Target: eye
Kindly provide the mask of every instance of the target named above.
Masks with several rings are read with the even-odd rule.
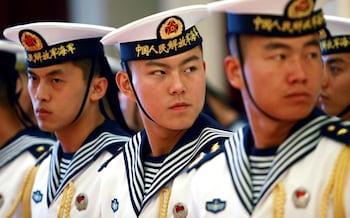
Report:
[[[166,72],[161,70],[158,70],[154,71],[150,74],[155,75],[164,75],[165,73]]]
[[[52,78],[52,82],[56,84],[63,82],[62,81],[62,80],[58,78],[54,78],[53,80]]]
[[[310,53],[306,56],[310,59],[319,59],[320,58],[320,54],[317,52],[312,52]]]
[[[35,79],[36,81],[36,77],[32,74],[27,74],[28,76],[28,80],[34,81]]]
[[[184,72],[189,72],[187,73],[195,71],[197,68],[193,66],[191,67],[189,67],[184,70]]]
[[[284,54],[278,54],[274,56],[273,55],[273,59],[278,61],[282,61],[286,59],[286,55]]]
[[[329,68],[330,72],[333,74],[335,74],[340,72],[343,70],[341,68],[333,65],[332,64]]]

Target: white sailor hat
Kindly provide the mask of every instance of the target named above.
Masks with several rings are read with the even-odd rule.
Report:
[[[256,34],[261,35],[286,37],[291,36],[298,36],[316,32],[325,26],[325,22],[322,10],[322,6],[330,0],[227,0],[210,3],[209,2],[208,7],[211,12],[227,12],[227,28],[228,34]]]
[[[23,47],[21,46],[17,43],[7,40],[0,40],[0,63],[3,65],[7,65],[13,67],[15,66],[16,61],[19,57],[23,57],[24,51]]]
[[[8,39],[22,44],[26,52],[27,67],[41,67],[61,63],[65,61],[97,56],[104,55],[103,45],[99,41],[104,35],[116,29],[115,28],[89,24],[85,24],[64,22],[36,22],[33,23],[11,27],[4,30],[4,36]]]
[[[15,90],[16,90],[16,85],[19,74],[16,68],[17,61],[19,57],[23,58],[24,50],[22,46],[21,46],[17,43],[7,40],[0,40],[0,81],[1,86],[5,86],[1,88],[3,92],[5,87],[7,91],[7,97],[8,101],[12,104],[15,104],[18,99],[18,95]],[[4,96],[0,97],[4,99]]]
[[[325,15],[326,21],[326,28],[323,30],[321,30],[321,35],[322,39],[320,41],[321,50],[323,55],[325,55],[337,53],[350,52],[350,19],[348,18],[339,17],[335,16]]]
[[[112,73],[116,73],[117,72],[121,69],[120,60],[119,58],[109,55],[106,55],[106,57],[112,71]]]
[[[202,43],[202,39],[195,25],[195,24],[210,15],[206,5],[192,5],[190,6],[185,6],[157,13],[132,22],[113,31],[102,38],[101,42],[106,45],[115,44],[120,44],[120,56],[122,61],[149,59],[154,59],[166,57],[178,54],[186,51]]]
[[[24,48],[20,45],[19,44],[8,40],[2,39],[0,41],[0,50],[1,52],[5,52],[9,53],[16,54],[24,53]]]

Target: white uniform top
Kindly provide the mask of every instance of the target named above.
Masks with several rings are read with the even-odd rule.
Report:
[[[122,153],[106,164],[106,168],[102,170],[101,193],[101,197],[102,217],[143,217],[147,218],[152,217],[174,217],[175,215],[184,214],[189,210],[190,200],[190,192],[189,187],[191,175],[186,173],[186,169],[193,159],[208,149],[232,135],[230,131],[223,130],[205,115],[201,115],[194,124],[177,144],[171,153],[166,156],[159,171],[158,171],[148,192],[144,194],[144,176],[143,159],[150,148],[148,142],[146,134],[143,130],[136,135],[126,144]]]
[[[201,161],[190,171],[193,177],[191,185],[191,193],[193,197],[192,205],[193,209],[188,217],[235,217],[239,218],[250,217],[323,217],[335,217],[333,199],[337,196],[338,202],[344,201],[343,205],[336,205],[345,211],[345,217],[350,217],[350,156],[346,156],[341,165],[348,165],[348,168],[338,168],[338,174],[332,175],[335,171],[335,166],[340,154],[345,154],[344,149],[350,154],[350,148],[347,144],[350,138],[347,130],[349,123],[340,121],[335,117],[328,117],[314,112],[309,118],[302,123],[297,124],[297,128],[293,132],[279,147],[260,194],[259,199],[255,206],[252,202],[252,189],[250,173],[250,165],[248,159],[247,148],[253,144],[249,128],[245,128],[236,132],[233,137],[226,141],[223,147],[215,153],[206,156],[210,161]],[[335,181],[344,181],[343,185],[338,186],[338,191],[333,189]],[[331,178],[335,178],[333,185]]]
[[[38,157],[49,149],[56,141],[48,135],[36,129],[29,128],[21,131],[17,134],[7,143],[0,150],[0,217],[6,217],[14,205],[16,197],[22,190],[21,189],[26,177],[30,170],[34,165]],[[22,209],[20,201],[12,217],[22,217]]]
[[[116,128],[117,124],[111,121],[106,120],[102,125],[98,127],[90,134],[88,138],[74,155],[68,167],[67,171],[58,187],[54,185],[59,179],[59,158],[62,147],[58,143],[50,155],[42,161],[37,172],[32,190],[31,207],[32,217],[44,218],[55,217],[88,217],[90,218],[99,217],[98,198],[100,183],[100,179],[98,171],[102,164],[118,151],[129,138],[121,129]],[[117,133],[122,135],[115,135]]]

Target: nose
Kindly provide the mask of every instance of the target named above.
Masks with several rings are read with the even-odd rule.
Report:
[[[289,68],[290,66],[290,70],[288,76],[288,82],[292,84],[295,83],[305,83],[306,81],[306,70],[308,69],[301,57],[300,58],[296,58],[292,61],[291,62]]]
[[[183,94],[185,92],[184,77],[183,79],[180,73],[174,73],[171,77],[172,79],[170,81],[170,92],[172,95],[176,95]]]
[[[325,89],[329,87],[330,83],[331,76],[329,71],[325,68],[323,70],[323,77],[322,84],[322,88]]]
[[[47,101],[49,99],[48,90],[47,86],[42,82],[41,82],[35,87],[29,87],[29,91],[30,89],[31,91],[34,95],[33,95],[36,100],[43,101]]]

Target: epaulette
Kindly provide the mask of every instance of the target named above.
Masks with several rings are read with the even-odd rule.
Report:
[[[350,145],[350,122],[348,121],[338,120],[340,121],[333,122],[326,125],[321,128],[321,135],[322,135],[340,142],[348,145],[349,147]]]
[[[116,156],[122,151],[123,147],[123,146],[118,144],[112,143],[108,145],[98,152],[94,154],[94,156],[92,160],[95,161],[97,160],[102,153],[107,151],[108,152],[113,156]]]
[[[98,172],[102,171],[105,167],[106,168],[109,163],[117,156],[123,151],[123,146],[122,146],[118,147],[118,148],[116,152],[113,152],[112,156],[107,160],[99,167]]]
[[[215,144],[211,146],[210,151],[206,153],[202,152],[195,160],[190,163],[186,170],[186,172],[190,172],[193,169],[197,169],[203,164],[209,160],[213,158],[219,154],[224,151],[224,146],[219,144],[220,143],[215,143]]]
[[[49,150],[52,145],[48,144],[36,144],[38,145],[31,146],[28,150],[35,158],[36,159],[38,158],[47,151]]]
[[[117,155],[122,151],[123,147],[124,146],[118,146],[120,145],[116,146],[115,144],[110,144],[113,146],[109,146],[105,149],[113,156],[116,156]]]
[[[36,162],[35,165],[36,166],[40,165],[43,161],[44,160],[50,155],[53,150],[53,146],[49,146],[49,148],[42,153],[40,157],[38,157]]]

